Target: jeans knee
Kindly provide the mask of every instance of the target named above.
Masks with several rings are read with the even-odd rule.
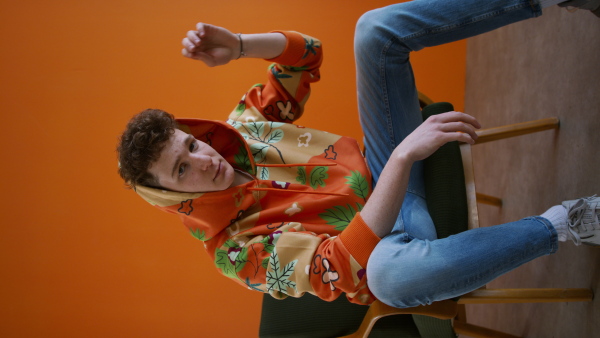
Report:
[[[404,282],[405,278],[400,277],[406,271],[399,271],[396,269],[389,266],[389,264],[372,264],[367,269],[367,281],[370,291],[374,294],[377,299],[390,306],[401,308],[416,306],[421,304],[414,302],[414,294],[410,294],[414,291],[414,285],[407,284]]]
[[[356,25],[355,30],[355,50],[358,51],[364,50],[365,51],[372,50],[372,44],[379,33],[378,25],[381,23],[380,18],[379,9],[375,9],[367,12],[362,15],[359,19]]]

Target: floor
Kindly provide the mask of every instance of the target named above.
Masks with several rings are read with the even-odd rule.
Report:
[[[509,124],[548,117],[560,117],[560,129],[475,146],[473,152],[477,191],[500,197],[504,203],[501,208],[480,204],[479,209],[482,226],[489,226],[543,213],[547,208],[564,200],[600,193],[600,37],[600,19],[585,10],[572,13],[554,6],[547,10],[542,17],[515,24],[469,40],[467,56],[467,77],[465,111],[476,116],[485,127]],[[499,305],[469,305],[467,315],[469,322],[524,337],[600,337],[600,296],[591,302]],[[600,247],[574,246],[571,242],[562,244],[556,254],[535,260],[488,284],[488,288],[553,287],[578,287],[589,288],[600,294]]]

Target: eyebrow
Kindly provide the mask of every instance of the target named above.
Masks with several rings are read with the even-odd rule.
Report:
[[[175,163],[172,169],[171,177],[173,178],[177,169],[178,168],[181,161],[181,155],[179,155],[176,159]],[[184,145],[188,145],[194,138],[191,134],[188,134],[188,135],[184,141]]]

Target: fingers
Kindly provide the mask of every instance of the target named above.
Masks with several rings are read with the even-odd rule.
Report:
[[[196,32],[197,32],[199,37],[201,38],[205,36],[206,30],[210,25],[199,22],[199,23],[196,24]]]
[[[477,135],[474,126],[471,126],[473,125],[462,122],[450,122],[444,124],[440,127],[442,131],[452,133],[452,132],[456,132],[464,134],[469,136],[472,140],[476,140],[478,136]]]
[[[481,128],[480,124],[473,116],[459,112],[453,112],[455,111],[432,116],[428,120],[434,129],[442,132],[443,136],[441,136],[446,142],[453,141],[458,141],[473,144],[478,137],[475,130]]]
[[[481,128],[481,126],[477,119],[470,115],[460,112],[454,111],[443,113],[442,114],[436,115],[430,117],[439,122],[444,123],[456,121],[460,121],[469,124],[473,126],[477,129]]]

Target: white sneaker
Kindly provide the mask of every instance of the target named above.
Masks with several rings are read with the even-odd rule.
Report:
[[[600,245],[600,197],[593,196],[564,202],[561,204],[567,209],[568,215],[567,225],[570,235],[570,237],[576,245],[584,244],[593,245]]]
[[[588,10],[598,17],[600,17],[600,0],[569,0],[558,4],[559,8],[560,7],[566,8],[569,12],[573,12],[579,9],[583,9]]]

